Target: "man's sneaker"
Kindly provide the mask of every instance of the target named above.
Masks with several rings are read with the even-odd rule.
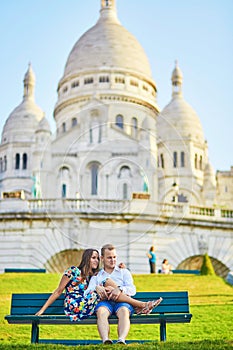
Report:
[[[103,342],[104,345],[108,345],[113,344],[113,341],[110,339],[108,339]]]
[[[118,339],[117,344],[126,345],[126,342],[123,340],[122,339]]]

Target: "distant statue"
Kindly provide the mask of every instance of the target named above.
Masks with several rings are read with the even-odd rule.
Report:
[[[32,192],[32,197],[36,199],[39,198],[41,198],[41,188],[39,176],[34,175],[33,177],[32,175],[33,184],[31,192]]]

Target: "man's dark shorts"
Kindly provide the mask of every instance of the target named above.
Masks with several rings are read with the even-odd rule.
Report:
[[[116,315],[119,310],[121,307],[125,307],[129,310],[130,316],[134,313],[134,309],[133,306],[127,303],[123,302],[117,302],[105,300],[103,300],[98,303],[95,309],[95,313],[100,307],[104,307],[107,308],[111,315],[114,314]]]

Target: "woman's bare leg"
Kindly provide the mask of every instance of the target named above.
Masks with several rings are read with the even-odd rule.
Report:
[[[120,293],[119,297],[117,298],[117,302],[124,302],[128,303],[134,307],[137,308],[142,309],[146,307],[146,302],[142,302],[131,297],[123,293]],[[117,285],[112,279],[108,278],[107,279],[104,286],[107,287],[111,286],[111,287],[115,288],[119,287]]]

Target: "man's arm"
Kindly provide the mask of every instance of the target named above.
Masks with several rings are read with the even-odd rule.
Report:
[[[124,293],[130,296],[132,296],[136,294],[136,288],[134,284],[133,278],[131,274],[128,269],[124,269],[122,270],[123,278],[123,286],[120,286],[120,288],[122,291]]]

